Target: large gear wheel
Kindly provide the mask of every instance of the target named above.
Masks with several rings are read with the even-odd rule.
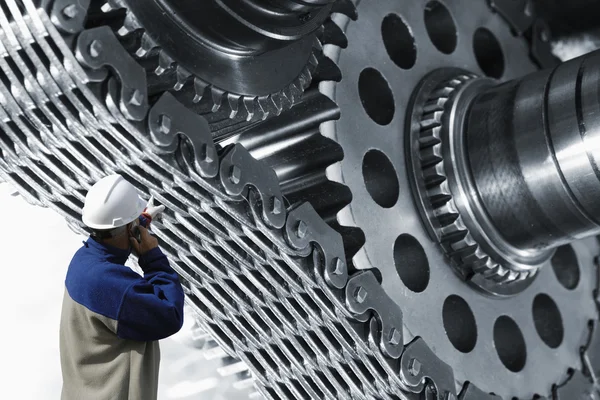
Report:
[[[232,119],[261,120],[290,108],[300,99],[304,90],[309,86],[320,55],[320,43],[315,35],[331,11],[331,0],[313,5],[300,4],[294,1],[282,2],[287,8],[273,6],[260,9],[251,1],[242,4],[248,9],[235,10],[226,2],[187,3],[183,2],[110,0],[101,7],[100,20],[120,11],[125,12],[125,17],[115,29],[124,44],[146,69],[154,90],[162,91],[168,87],[185,104],[199,113],[216,112]],[[277,10],[281,21],[272,24],[263,15]],[[229,27],[224,31],[217,31],[220,25]]]
[[[0,5],[0,178],[12,184],[29,202],[61,212],[75,231],[85,232],[79,220],[86,190],[106,173],[117,172],[168,208],[154,230],[184,285],[187,302],[198,315],[198,325],[222,347],[228,364],[242,365],[243,379],[253,376],[257,391],[266,398],[429,399],[586,399],[599,397],[600,339],[598,332],[598,211],[593,201],[597,188],[594,151],[575,143],[572,126],[593,137],[596,119],[593,91],[598,54],[559,65],[551,53],[548,29],[526,0],[457,0],[405,2],[397,0],[207,0],[200,3],[169,0],[4,0]],[[545,187],[528,171],[547,170]],[[549,151],[556,162],[544,163],[533,156]],[[553,146],[572,149],[575,158],[563,157]],[[513,138],[552,138],[534,145]],[[527,164],[513,154],[527,155]]]

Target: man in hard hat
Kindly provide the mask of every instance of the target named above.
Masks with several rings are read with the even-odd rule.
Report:
[[[82,221],[92,230],[92,234],[74,256],[68,268],[60,328],[60,350],[63,379],[62,400],[122,400],[151,400],[157,398],[160,352],[158,341],[179,331],[183,323],[184,294],[177,275],[160,249],[157,241],[144,226],[164,210],[164,206],[154,207],[152,199],[147,204],[138,196],[136,188],[119,175],[110,175],[97,182],[86,195]],[[144,273],[143,277],[124,265],[132,250],[139,256],[138,263]]]

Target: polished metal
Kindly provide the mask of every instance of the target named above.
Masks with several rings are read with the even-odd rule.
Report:
[[[595,53],[564,63],[555,69],[543,71],[484,91],[473,100],[465,126],[465,138],[470,168],[479,198],[493,225],[505,241],[515,248],[524,251],[542,253],[573,241],[597,234],[600,230],[600,172],[598,165],[600,154],[600,104],[598,95],[600,52]]]
[[[464,2],[447,0],[443,3],[453,18],[457,38],[456,47],[451,54],[444,53],[435,46],[423,21],[423,8],[394,6],[395,2],[360,2],[357,7],[359,18],[355,21],[342,17],[333,19],[342,27],[348,38],[348,48],[325,47],[326,54],[336,61],[342,72],[342,80],[337,84],[326,82],[320,86],[341,107],[340,121],[322,124],[320,132],[339,143],[344,150],[344,160],[326,169],[329,179],[348,185],[353,195],[351,204],[337,213],[336,220],[343,226],[360,227],[365,235],[365,244],[352,259],[359,269],[375,268],[381,273],[384,290],[402,307],[405,342],[421,336],[440,359],[451,366],[457,381],[474,383],[486,392],[492,392],[504,398],[531,398],[536,393],[551,392],[552,383],[566,379],[569,369],[581,365],[577,352],[565,351],[584,344],[586,318],[598,318],[593,294],[596,271],[587,248],[596,244],[595,238],[573,244],[580,266],[579,271],[588,277],[580,279],[578,289],[567,294],[555,277],[551,260],[546,256],[532,267],[523,262],[524,270],[533,270],[535,278],[529,279],[529,272],[521,279],[513,280],[515,271],[491,260],[495,267],[502,266],[504,273],[512,276],[503,283],[497,281],[499,269],[492,268],[484,273],[463,275],[455,273],[458,268],[428,226],[432,218],[422,216],[434,211],[422,210],[415,187],[424,181],[414,176],[411,158],[419,158],[418,147],[430,142],[413,143],[404,136],[421,130],[422,115],[415,111],[415,98],[429,75],[440,69],[460,69],[434,85],[442,84],[462,74],[486,76],[473,52],[473,35],[482,26],[489,30],[500,43],[505,68],[500,79],[486,78],[487,85],[463,96],[471,99],[484,88],[522,77],[539,69],[529,57],[529,50],[496,13],[491,13],[485,2],[469,2],[469,13],[464,13]],[[577,313],[561,312],[564,335],[559,356],[550,355],[531,322],[531,303],[539,293],[549,293],[562,311],[577,308]],[[476,342],[472,351],[463,353],[451,344],[443,319],[443,303],[454,294],[468,303],[476,322]],[[500,361],[492,331],[495,321],[505,314],[517,322],[525,339],[527,361],[519,373],[510,370]],[[416,57],[414,65],[408,69],[398,66],[383,43],[383,22],[392,12],[399,16],[414,39]],[[360,76],[374,76],[371,69],[376,69],[385,80],[386,86],[374,79],[373,94],[379,101],[379,111],[386,111],[384,119],[362,105],[370,100],[368,90],[361,93]],[[464,158],[453,160],[443,154],[451,145],[441,140],[431,153],[439,158],[438,168],[455,165],[465,171],[471,169]],[[365,174],[369,164],[366,154],[380,154],[379,174]],[[415,292],[402,278],[401,271],[420,278]],[[400,188],[383,196],[368,188],[372,186]],[[444,119],[434,102],[428,104],[431,117]],[[449,179],[440,183],[446,193],[452,195]],[[470,206],[470,192],[464,192],[465,205]],[[431,128],[443,134],[440,124]],[[483,78],[476,78],[472,84],[479,85]],[[490,256],[482,250],[481,260]],[[364,42],[381,44],[365,47]],[[402,241],[408,235],[416,240]],[[467,190],[461,183],[451,184]],[[426,314],[420,312],[424,308],[432,311]],[[419,245],[401,245],[417,241]],[[458,322],[463,317],[459,314],[454,317]],[[386,158],[393,167],[388,169]]]
[[[425,224],[433,220],[414,198],[428,199],[431,192],[413,191],[420,168],[411,168],[413,141],[404,139],[428,120],[438,134],[461,133],[443,129],[445,116],[468,114],[447,92],[437,97],[451,109],[431,107],[434,119],[409,111],[425,77],[439,68],[455,68],[470,79],[453,87],[456,97],[472,103],[475,85],[497,83],[477,78],[489,70],[503,83],[538,69],[541,60],[552,60],[539,20],[515,16],[516,8],[503,1],[375,1],[283,0],[209,1],[221,5],[277,6],[292,12],[331,6],[332,13],[315,32],[316,45],[281,61],[283,73],[276,74],[278,63],[267,62],[268,69],[250,69],[260,80],[198,62],[189,42],[170,43],[164,38],[179,36],[180,22],[163,29],[170,15],[144,15],[145,4],[176,4],[167,0],[152,0],[77,1],[78,7],[63,1],[4,0],[0,12],[0,178],[13,184],[30,202],[53,208],[78,229],[83,196],[90,184],[108,172],[122,172],[146,196],[152,195],[167,208],[163,221],[153,228],[182,279],[187,296],[203,327],[233,359],[229,372],[243,370],[243,361],[253,373],[257,390],[266,398],[416,399],[569,398],[597,390],[598,359],[587,351],[598,348],[596,303],[598,242],[592,237],[558,249],[558,259],[546,261],[526,287],[502,298],[493,289],[482,295],[472,276],[456,274],[457,267]],[[436,166],[471,171],[467,158],[446,156],[460,141],[446,139],[428,148],[442,160]],[[454,179],[450,173],[447,182],[428,182],[448,191],[455,205],[470,196],[453,194],[473,186]],[[495,269],[485,268],[485,281],[508,287]],[[493,46],[474,46],[474,36],[483,29]],[[224,27],[223,37],[255,40],[236,35],[237,22]],[[126,90],[143,75],[147,78],[147,91]],[[231,57],[231,47],[210,50],[216,59]],[[146,100],[150,111],[142,116],[130,112]],[[88,43],[79,51],[92,57],[75,58],[75,45]],[[210,20],[191,34],[213,27]],[[433,84],[445,86],[457,76]],[[571,273],[549,265],[575,268]],[[101,65],[91,60],[102,52]],[[87,11],[85,20],[76,14]]]
[[[475,78],[465,71],[444,69],[427,76],[416,93],[413,109],[413,123],[420,123],[421,129],[418,134],[413,128],[409,143],[433,143],[412,150],[419,156],[408,155],[416,172],[414,184],[423,217],[432,234],[453,260],[458,273],[484,290],[499,295],[512,295],[528,286],[539,268],[551,258],[556,248],[600,233],[600,171],[596,160],[600,151],[600,120],[597,88],[600,76],[595,66],[600,64],[600,52],[594,52],[556,67],[531,74],[519,79],[501,84],[490,78]],[[494,283],[480,279],[479,275],[491,279]],[[431,108],[428,103],[441,105]]]

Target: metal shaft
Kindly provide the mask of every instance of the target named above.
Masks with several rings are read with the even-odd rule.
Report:
[[[481,203],[492,223],[505,240],[517,248],[527,250],[542,250],[556,247],[574,240],[596,234],[600,231],[600,112],[600,51],[565,63],[552,70],[543,71],[488,89],[474,98],[464,126],[468,163]]]

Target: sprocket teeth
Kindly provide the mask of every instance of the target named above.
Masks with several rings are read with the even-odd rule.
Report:
[[[432,129],[441,127],[441,120],[443,116],[443,111],[437,111],[424,114],[422,119],[420,123],[420,128],[421,132],[427,134],[426,132]]]
[[[260,112],[257,113],[258,98],[244,97],[243,97],[238,99],[238,101],[242,103],[246,121],[251,121],[255,118],[257,114],[260,114]]]
[[[123,1],[124,0],[106,0],[105,2],[100,8],[102,12],[107,13],[120,9],[125,9],[127,8]]]
[[[447,179],[440,170],[436,164],[432,166],[428,167],[423,170],[423,175],[424,181],[426,188],[432,188],[441,185]]]
[[[152,53],[159,48],[156,42],[144,31],[140,40],[140,44],[138,48],[135,53],[138,58],[142,58],[147,57]]]
[[[318,60],[318,66],[316,70],[316,74],[320,81],[329,81],[340,82],[342,78],[342,74],[340,69],[338,65],[328,57],[322,54]]]
[[[207,82],[200,77],[195,76],[182,65],[178,64],[144,29],[141,23],[129,9],[124,0],[106,0],[101,11],[108,12],[119,9],[126,9],[125,17],[120,26],[116,30],[116,34],[122,38],[136,32],[140,33],[132,53],[139,59],[147,59],[149,71],[157,77],[165,80],[165,87],[170,86],[169,90],[186,94],[184,89],[191,81],[194,87],[189,90],[193,97],[187,101],[197,104],[203,102],[212,113],[221,112],[227,114],[230,119],[239,119],[249,121],[257,121],[264,120],[271,116],[278,116],[285,110],[292,108],[303,96],[304,92],[315,79],[323,52],[323,44],[319,37],[323,37],[326,30],[324,25],[320,27],[312,39],[312,50],[309,55],[306,64],[295,79],[284,88],[277,92],[264,96],[249,96],[237,93],[227,92]],[[337,28],[336,38],[344,34]],[[336,30],[335,26],[331,25],[329,30]],[[337,70],[340,75],[339,70],[336,65],[333,71]]]
[[[317,58],[316,54],[314,52],[309,56],[308,63],[308,71],[311,72],[312,75],[317,67],[318,67],[319,61]]]
[[[302,72],[297,79],[297,84],[303,93],[307,88],[308,88],[311,82],[312,77],[309,71],[305,68]]]
[[[222,105],[223,99],[225,96],[225,92],[217,88],[210,86],[209,88],[210,92],[211,110],[212,112],[216,112],[220,110]]]
[[[176,70],[176,82],[173,88],[176,91],[180,91],[192,78],[192,74],[180,65],[177,65]]]
[[[339,0],[334,3],[332,10],[332,13],[339,13],[345,15],[352,20],[355,21],[358,19],[358,14],[355,4],[350,0]]]
[[[422,167],[426,169],[427,168],[437,165],[443,161],[443,157],[440,146],[432,146],[421,150],[420,155],[420,159]]]
[[[240,96],[234,94],[228,93],[227,92],[226,98],[229,111],[229,118],[231,119],[236,118],[238,114],[240,109],[239,104],[240,106]]]
[[[154,72],[157,76],[159,76],[163,75],[166,71],[170,69],[174,66],[175,62],[172,58],[163,51],[161,50],[159,53],[158,60],[158,64]]]
[[[441,144],[441,140],[439,137],[439,129],[432,129],[427,131],[422,132],[422,134],[418,141],[419,143],[419,149],[423,149]]]
[[[142,27],[137,19],[131,12],[127,12],[124,20],[121,27],[117,31],[117,35],[123,37],[128,35],[134,32],[142,29]]]
[[[195,103],[199,103],[204,97],[205,99],[206,94],[210,89],[210,84],[209,84],[202,80],[196,77],[195,79],[194,77],[194,93],[193,102]]]
[[[449,99],[445,97],[441,97],[429,101],[424,105],[423,112],[426,113],[433,113],[437,111],[442,111],[444,110],[444,106],[448,100]]]
[[[284,108],[282,102],[281,97],[277,94],[273,94],[275,95],[271,95],[265,100],[269,103],[273,105],[273,108],[275,112],[275,115],[279,116],[283,111]]]
[[[434,90],[423,107],[419,128],[419,148],[418,152],[421,168],[421,175],[432,211],[432,215],[436,222],[439,240],[448,255],[466,275],[476,273],[499,284],[506,284],[527,278],[531,273],[513,271],[495,262],[485,253],[471,235],[463,221],[453,199],[451,191],[449,190],[442,149],[442,134],[444,119],[450,98],[463,85],[476,76],[472,75],[461,75],[447,82]]]
[[[329,18],[325,23],[324,34],[323,32],[322,41],[325,45],[329,44],[337,46],[343,49],[347,48],[348,44],[348,40],[346,36],[341,27],[340,27],[334,22]]]

